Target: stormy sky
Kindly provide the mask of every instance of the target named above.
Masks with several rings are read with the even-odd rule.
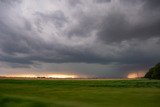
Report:
[[[0,75],[21,74],[36,74],[36,75],[49,73],[68,74],[72,74],[90,77],[95,77],[122,78],[133,72],[145,72],[153,65],[160,61],[160,0],[0,0]]]

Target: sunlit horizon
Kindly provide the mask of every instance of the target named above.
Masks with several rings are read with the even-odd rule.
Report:
[[[29,74],[15,74],[11,75],[12,74],[8,75],[0,75],[2,77],[16,77],[29,78],[79,78],[79,76],[77,75],[63,74],[49,74],[43,75]]]
[[[13,77],[18,78],[63,78],[61,79],[66,78],[101,78],[99,77],[89,77],[85,75],[81,76],[83,75],[73,74],[53,74],[47,73],[49,74],[12,74],[0,75],[0,77],[8,77],[15,78]],[[144,76],[146,74],[143,72],[133,72],[131,73],[130,73],[125,77],[122,78],[131,79],[140,78]],[[109,79],[111,78],[105,77]],[[104,76],[103,78],[105,78]]]
[[[129,73],[127,76],[128,79],[132,79],[139,78],[143,77],[145,74],[144,72],[132,72],[134,73]]]

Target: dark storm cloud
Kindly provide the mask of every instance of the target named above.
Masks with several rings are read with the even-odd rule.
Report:
[[[147,39],[151,37],[159,37],[160,33],[160,29],[159,31],[160,25],[160,19],[157,20],[151,23],[142,23],[135,25],[130,24],[127,20],[124,14],[114,13],[112,13],[103,20],[98,33],[98,37],[107,43],[110,42],[120,42],[124,40],[139,39]]]
[[[30,33],[31,28],[29,23],[27,24],[28,23],[24,21],[25,24],[23,28],[19,29],[14,29],[13,27],[15,26],[6,25],[5,22],[1,22],[0,20],[0,45],[2,52],[4,52],[6,54],[23,53],[30,53],[32,50],[32,48],[39,49],[41,46],[38,45],[43,45],[41,40],[37,38],[31,37],[29,35],[28,30]],[[34,32],[33,34],[35,35]],[[22,32],[19,32],[20,31]]]
[[[97,35],[98,35],[98,37],[107,43],[112,42],[120,42],[124,40],[138,39],[142,39],[142,40],[154,37],[159,37],[160,35],[160,29],[159,31],[160,25],[160,16],[159,9],[156,9],[160,7],[159,4],[158,0],[143,0],[145,1],[141,0],[135,1],[134,2],[129,0],[121,0],[122,3],[124,3],[124,5],[138,3],[142,3],[144,4],[142,7],[134,11],[137,11],[136,16],[135,13],[133,17],[138,18],[139,16],[140,20],[139,18],[140,21],[142,17],[143,19],[144,20],[140,22],[135,24],[134,22],[130,22],[129,20],[130,16],[124,12],[122,11],[116,10],[111,11],[111,13],[102,20],[102,25],[101,23],[100,28]],[[158,18],[155,18],[156,17]]]
[[[68,47],[66,47],[56,44],[56,46],[51,44],[46,43],[40,39],[38,38],[30,37],[26,31],[28,31],[28,29],[30,29],[29,32],[33,32],[31,26],[30,28],[30,24],[26,22],[24,20],[24,27],[23,29],[15,30],[10,26],[7,25],[3,22],[0,23],[1,27],[0,28],[0,47],[2,52],[3,52],[0,56],[0,60],[3,61],[10,63],[13,63],[14,67],[16,65],[18,65],[14,63],[25,64],[33,64],[34,61],[37,61],[51,63],[57,63],[76,62],[95,63],[106,63],[104,59],[100,57],[95,55],[89,51],[87,50],[81,50],[77,51],[76,49]],[[24,54],[24,56],[18,56],[18,54]],[[22,31],[24,32],[19,32],[19,30]],[[36,34],[33,35],[36,36]]]
[[[93,0],[97,3],[106,3],[111,2],[111,0]]]
[[[153,9],[160,9],[160,1],[158,0],[144,0],[146,8]]]
[[[5,62],[12,67],[25,67],[39,63],[56,63],[60,64],[65,63],[78,63],[107,65],[110,64],[115,66],[110,69],[103,69],[103,74],[98,74],[98,69],[94,75],[102,76],[102,75],[106,76],[110,74],[105,73],[105,70],[116,71],[120,70],[124,71],[122,74],[118,73],[117,74],[122,76],[125,71],[127,73],[131,71],[130,69],[135,70],[142,70],[148,67],[145,67],[146,63],[150,66],[160,60],[160,52],[159,48],[160,44],[160,19],[159,6],[160,2],[157,0],[111,0],[99,0],[85,1],[81,0],[55,1],[54,0],[51,6],[50,1],[44,3],[44,1],[36,2],[38,1],[26,1],[26,3],[21,2],[18,0],[13,1],[9,0],[0,0],[0,61]],[[115,77],[114,73],[109,76]],[[83,70],[79,71],[83,73]]]

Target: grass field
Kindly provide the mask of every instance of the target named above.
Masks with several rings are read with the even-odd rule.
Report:
[[[143,79],[137,80],[29,80],[7,79],[0,79],[0,107],[160,107],[160,81],[158,80],[147,80]]]

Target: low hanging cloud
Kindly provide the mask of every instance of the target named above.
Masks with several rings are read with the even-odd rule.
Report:
[[[160,2],[156,0],[91,0],[87,1],[83,0],[34,0],[35,1],[29,0],[0,0],[0,62],[5,64],[10,67],[17,68],[24,67],[30,69],[38,63],[44,65],[44,66],[58,64],[64,66],[65,64],[78,73],[87,75],[92,74],[100,77],[104,76],[109,77],[122,77],[128,73],[135,70],[145,70],[160,60],[160,48],[159,50],[160,42]],[[95,66],[95,69],[89,69],[85,66]],[[50,72],[55,68],[49,66]],[[98,72],[98,70],[102,70],[104,72]],[[82,66],[83,70],[80,69]],[[75,65],[78,66],[74,68]]]

